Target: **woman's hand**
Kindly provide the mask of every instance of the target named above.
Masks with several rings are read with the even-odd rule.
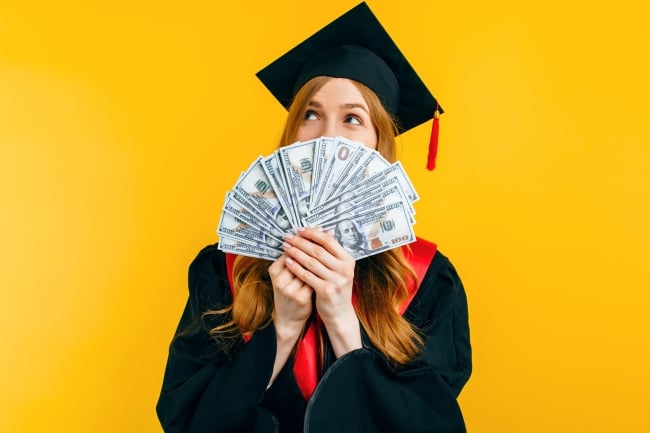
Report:
[[[269,385],[273,382],[287,361],[312,311],[312,296],[313,290],[306,284],[295,276],[286,266],[286,255],[282,255],[268,268],[274,292],[274,304],[273,321],[276,333],[276,355],[272,374]]]
[[[336,240],[332,235],[317,228],[300,229],[298,236],[286,235],[283,247],[285,254],[284,265],[292,274],[309,287],[316,293],[316,308],[322,321],[326,328],[336,356],[339,357],[348,352],[362,347],[359,322],[352,304],[352,291],[354,276],[355,260]]]
[[[286,255],[281,255],[269,268],[269,274],[272,283],[274,294],[274,307],[273,320],[276,331],[279,335],[288,337],[294,335],[299,335],[302,331],[307,320],[311,314],[312,308],[312,296],[313,290],[304,282],[293,274],[286,265]]]

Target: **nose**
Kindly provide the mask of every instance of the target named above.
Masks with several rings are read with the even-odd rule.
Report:
[[[328,119],[327,120],[323,122],[321,134],[321,136],[334,137],[340,135],[339,131],[339,127],[338,123],[332,120]]]

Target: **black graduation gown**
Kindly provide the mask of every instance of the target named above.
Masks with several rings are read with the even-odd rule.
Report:
[[[208,334],[210,324],[200,323],[201,312],[229,305],[232,301],[224,254],[213,245],[202,250],[189,268],[189,298],[170,349],[157,411],[160,422],[167,433],[215,433],[238,432],[263,433],[338,433],[423,432],[450,433],[465,432],[464,422],[456,398],[472,372],[466,294],[456,271],[445,256],[437,251],[416,295],[403,315],[423,331],[426,346],[418,360],[397,370],[391,367],[382,354],[363,336],[364,348],[353,351],[336,360],[330,351],[326,356],[326,369],[309,401],[305,401],[296,384],[291,359],[267,391],[274,362],[276,346],[275,332],[272,325],[256,333],[251,339],[226,355]]]

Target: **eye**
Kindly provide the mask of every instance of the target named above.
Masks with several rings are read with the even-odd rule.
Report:
[[[344,122],[345,123],[353,124],[356,125],[360,125],[363,123],[362,122],[359,116],[353,114],[349,114],[345,117]]]
[[[316,112],[312,110],[307,110],[304,115],[304,120],[316,120],[318,117]]]

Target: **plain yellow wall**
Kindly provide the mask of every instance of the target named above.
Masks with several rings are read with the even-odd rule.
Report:
[[[0,330],[0,432],[161,432],[154,411],[169,342],[185,300],[187,265],[202,246],[213,242],[224,193],[253,158],[274,149],[285,114],[253,74],[308,35],[357,3],[350,1],[159,2],[114,0],[102,6],[77,1],[0,3]],[[423,199],[417,203],[417,234],[436,241],[459,269],[469,295],[475,371],[460,398],[470,433],[649,432],[650,196],[648,13],[643,1],[444,2],[373,0],[369,3],[443,105],[438,168],[433,174],[423,170],[430,123],[400,137],[401,158]]]

